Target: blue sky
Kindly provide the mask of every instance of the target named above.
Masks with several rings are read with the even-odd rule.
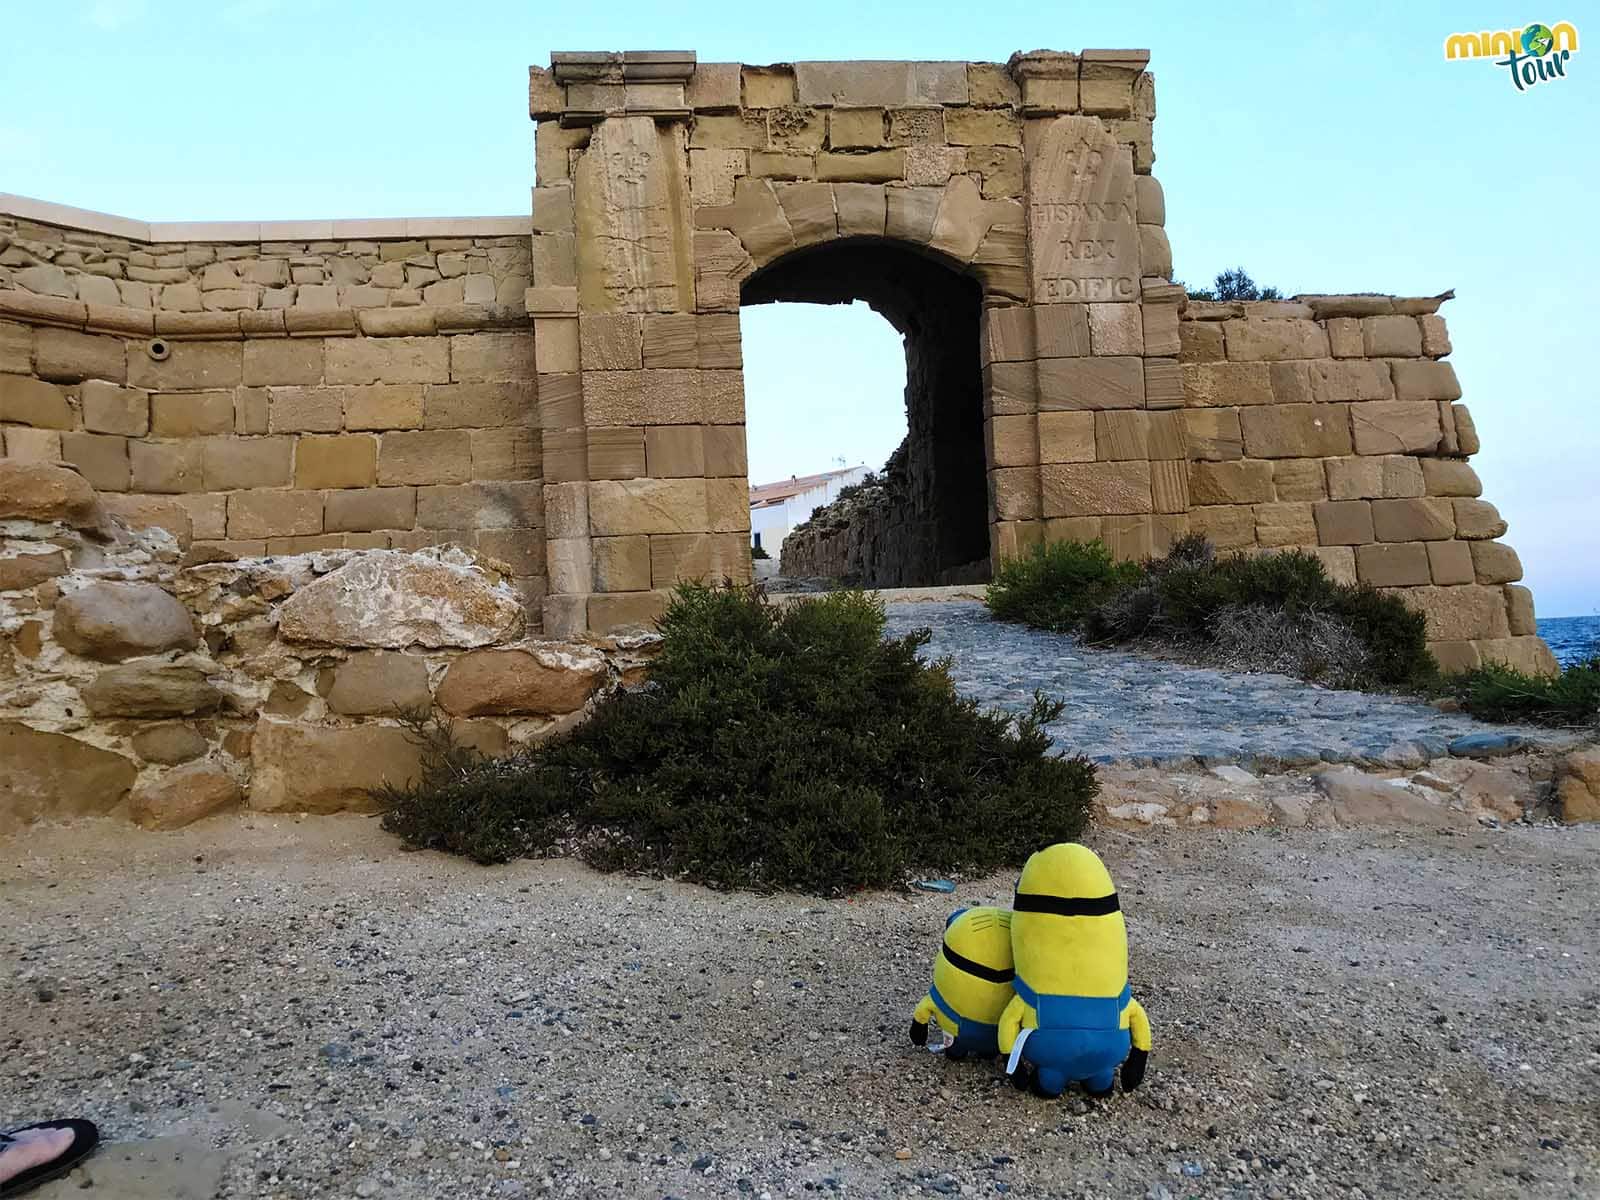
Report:
[[[556,49],[693,48],[704,61],[857,58],[996,59],[1032,47],[1149,46],[1157,80],[1156,173],[1165,186],[1177,274],[1195,284],[1236,263],[1287,292],[1367,290],[1429,295],[1453,286],[1459,298],[1446,306],[1457,370],[1486,448],[1474,463],[1508,521],[1543,616],[1600,611],[1600,448],[1589,288],[1600,273],[1600,238],[1592,214],[1600,188],[1593,130],[1600,125],[1600,52],[1579,50],[1566,78],[1520,93],[1488,62],[1444,62],[1446,33],[1571,20],[1584,42],[1600,37],[1600,7],[1571,4],[1556,12],[1501,3],[1374,5],[1362,16],[1349,5],[1140,3],[931,5],[814,0],[802,6],[630,3],[431,3],[296,0],[63,0],[5,6],[10,53],[0,83],[0,189],[151,220],[524,213],[534,170],[524,68]],[[879,463],[901,436],[903,371],[895,334],[869,311],[782,308],[747,312],[752,475],[764,478],[827,468],[836,458]]]

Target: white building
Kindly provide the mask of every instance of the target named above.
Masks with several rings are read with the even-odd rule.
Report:
[[[775,560],[780,557],[781,543],[791,529],[807,520],[815,510],[833,501],[844,488],[861,482],[870,471],[863,465],[751,487],[750,496],[752,546],[763,548]]]

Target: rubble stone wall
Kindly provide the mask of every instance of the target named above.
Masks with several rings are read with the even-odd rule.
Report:
[[[462,549],[330,549],[189,565],[175,537],[162,527],[131,528],[71,469],[0,458],[0,837],[33,820],[124,812],[144,825],[166,829],[237,804],[264,811],[372,810],[371,788],[416,778],[422,751],[404,717],[431,711],[451,720],[461,741],[498,756],[572,726],[607,689],[638,680],[657,640],[652,634],[564,643],[532,634],[524,600],[502,565]]]
[[[0,448],[8,459],[73,465],[104,497],[105,506],[136,524],[159,524],[177,536],[189,562],[326,550],[463,545],[504,564],[537,618],[544,594],[543,487],[531,332],[522,300],[529,277],[528,238],[505,235],[378,240],[147,243],[96,231],[66,229],[12,216],[0,219]]]

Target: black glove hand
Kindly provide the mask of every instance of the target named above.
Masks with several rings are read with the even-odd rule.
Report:
[[[928,1024],[913,1020],[910,1027],[910,1037],[913,1044],[921,1046],[926,1044],[928,1033]]]
[[[1130,1092],[1139,1086],[1144,1078],[1148,1056],[1148,1051],[1133,1048],[1122,1066],[1120,1074],[1122,1088],[1125,1093]]]

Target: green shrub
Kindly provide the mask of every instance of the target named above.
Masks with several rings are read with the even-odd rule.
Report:
[[[988,597],[995,617],[1059,631],[1077,631],[1094,642],[1119,643],[1154,638],[1241,669],[1281,671],[1343,687],[1412,686],[1435,670],[1426,646],[1424,617],[1370,586],[1330,581],[1319,558],[1298,550],[1266,555],[1217,555],[1204,538],[1193,534],[1176,542],[1167,556],[1139,565],[1114,563],[1101,543],[1055,542],[1003,565]]]
[[[1529,723],[1579,728],[1600,725],[1600,655],[1584,663],[1573,666],[1554,677],[1529,675],[1503,665],[1493,664],[1444,678],[1443,684],[1471,714],[1487,721]]]
[[[956,694],[945,663],[928,665],[916,657],[929,633],[886,639],[882,603],[859,592],[836,592],[778,609],[747,588],[680,587],[660,624],[664,642],[644,688],[613,693],[574,732],[507,760],[467,759],[436,728],[428,732],[424,776],[415,786],[381,791],[385,825],[413,846],[450,850],[486,862],[572,851],[600,868],[658,872],[725,887],[790,888],[825,893],[898,882],[913,870],[989,870],[1021,862],[1036,846],[1079,836],[1098,785],[1086,759],[1052,757],[1044,728],[1062,709],[1038,696],[1025,718],[984,711]]]
[[[986,592],[986,603],[997,618],[1060,632],[1076,630],[1090,613],[1114,595],[1140,580],[1141,570],[1136,564],[1115,562],[1108,548],[1098,540],[1089,542],[1061,541],[1035,545],[1028,553],[1003,562]]]

